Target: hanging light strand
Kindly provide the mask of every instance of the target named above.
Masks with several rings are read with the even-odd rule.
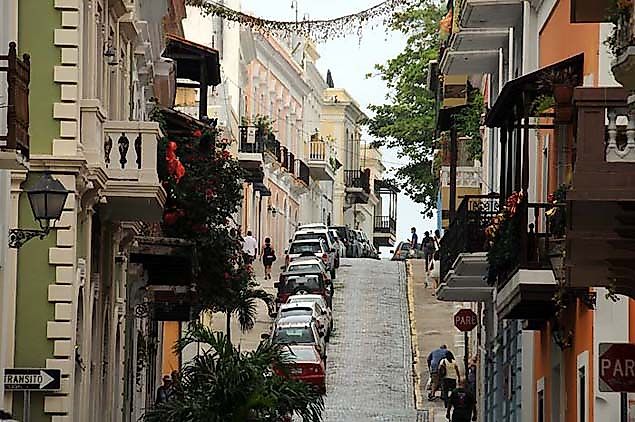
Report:
[[[298,34],[319,41],[324,41],[343,37],[347,35],[360,35],[361,28],[374,19],[391,15],[399,8],[409,4],[413,0],[386,0],[372,7],[356,13],[329,19],[320,19],[316,20],[308,19],[297,21],[283,21],[260,18],[236,10],[211,0],[186,0],[187,5],[198,7],[204,15],[214,15],[260,32],[281,35]]]

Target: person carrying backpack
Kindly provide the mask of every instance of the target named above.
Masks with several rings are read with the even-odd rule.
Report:
[[[431,265],[433,261],[433,256],[436,250],[434,238],[430,237],[430,232],[426,231],[423,238],[421,242],[421,246],[424,254],[425,262],[426,273],[431,270]]]
[[[441,381],[441,388],[443,401],[446,409],[448,405],[449,394],[457,387],[457,381],[461,380],[459,369],[455,359],[452,353],[448,352],[447,356],[439,363],[439,377]]]
[[[270,238],[266,237],[265,240],[265,245],[262,250],[261,254],[264,267],[265,279],[271,279],[271,270],[273,262],[275,262],[277,258],[276,257],[275,251],[272,247]]]

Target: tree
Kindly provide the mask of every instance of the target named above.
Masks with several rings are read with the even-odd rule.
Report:
[[[284,376],[277,375],[271,368],[279,369],[284,374],[288,374],[292,363],[291,357],[284,346],[263,342],[254,352],[241,352],[232,346],[225,335],[221,333],[214,333],[210,329],[197,324],[192,327],[175,347],[179,351],[192,344],[200,344],[202,352],[183,368],[171,399],[154,407],[145,416],[145,422],[279,422],[284,416],[294,413],[301,417],[304,422],[318,422],[322,420],[321,414],[324,408],[323,397],[311,386]]]
[[[369,106],[375,116],[366,122],[371,134],[378,139],[376,145],[397,149],[400,156],[409,158],[409,164],[398,169],[396,175],[401,182],[402,189],[415,201],[424,205],[424,213],[430,216],[436,205],[439,180],[439,175],[433,172],[435,141],[435,95],[426,88],[429,61],[438,59],[440,41],[439,32],[439,23],[444,14],[444,7],[432,0],[418,0],[402,11],[394,14],[389,23],[389,27],[408,36],[406,46],[400,54],[383,65],[375,65],[379,77],[385,81],[390,91],[386,104]]]

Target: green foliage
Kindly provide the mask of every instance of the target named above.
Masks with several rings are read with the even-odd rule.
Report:
[[[430,215],[436,206],[439,176],[432,171],[434,156],[435,120],[435,94],[426,89],[426,84],[429,62],[438,58],[439,44],[439,22],[445,13],[443,6],[432,0],[419,0],[412,3],[401,12],[395,13],[389,21],[390,28],[407,35],[407,43],[403,51],[385,64],[376,66],[377,75],[386,83],[390,91],[385,104],[369,106],[375,116],[366,122],[371,135],[377,138],[376,146],[384,146],[397,149],[400,156],[409,158],[409,164],[398,169],[396,173],[402,188],[414,201],[423,204],[425,215]]]
[[[468,85],[468,103],[469,107],[465,108],[454,117],[457,130],[460,136],[471,137],[466,146],[469,158],[473,160],[481,160],[482,156],[482,139],[480,130],[481,126],[481,117],[484,110],[484,103],[483,96],[479,90]]]
[[[284,415],[295,413],[302,418],[302,422],[318,422],[322,420],[321,414],[324,407],[322,396],[309,385],[276,374],[270,370],[274,367],[287,375],[292,364],[288,350],[282,346],[263,342],[254,352],[239,352],[222,333],[215,333],[210,329],[197,324],[193,326],[177,344],[175,348],[180,352],[189,345],[197,344],[202,352],[183,368],[175,388],[175,395],[168,401],[158,405],[147,413],[144,418],[145,422],[275,422],[279,422]]]
[[[519,218],[509,217],[503,220],[495,239],[491,244],[487,253],[489,278],[489,283],[494,283],[500,277],[505,277],[518,261],[519,253],[519,246],[520,241],[519,234]]]
[[[242,241],[238,232],[231,228],[232,216],[237,212],[242,201],[243,188],[241,180],[243,172],[237,160],[229,152],[229,144],[217,142],[217,133],[215,129],[203,131],[193,131],[192,135],[169,139],[165,137],[159,141],[158,172],[168,195],[162,230],[166,236],[190,240],[195,242],[199,269],[196,279],[198,299],[202,308],[212,311],[238,315],[242,330],[253,328],[256,316],[254,300],[260,299],[269,303],[274,299],[254,282],[251,268],[245,266],[242,260]],[[169,142],[176,142],[177,156],[186,171],[180,179],[170,173],[166,159],[166,154]],[[169,133],[161,115],[158,111],[152,117],[162,125],[163,133]]]

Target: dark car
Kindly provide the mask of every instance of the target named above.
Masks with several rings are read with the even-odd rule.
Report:
[[[323,296],[330,308],[332,297],[332,287],[330,279],[325,279],[324,274],[313,271],[292,271],[281,273],[279,282],[274,283],[274,288],[277,288],[276,304],[275,308],[277,312],[281,304],[285,304],[290,296],[301,294],[318,294]]]
[[[409,256],[410,251],[411,247],[410,243],[403,241],[405,242],[400,242],[397,247],[394,251],[390,251],[394,254],[391,260],[396,261],[405,261]]]

